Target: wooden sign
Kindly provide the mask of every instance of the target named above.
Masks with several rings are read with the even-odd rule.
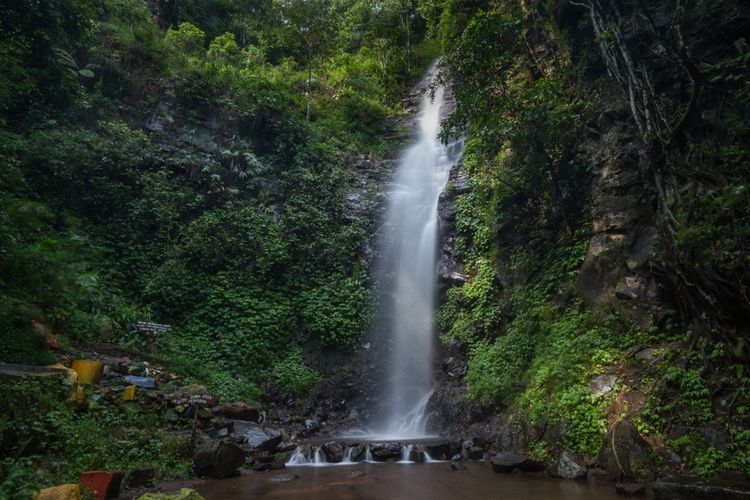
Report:
[[[156,333],[165,333],[171,331],[172,328],[171,325],[165,324],[153,323],[155,322],[137,321],[136,324],[136,329],[141,332]]]
[[[179,405],[208,406],[214,406],[219,402],[215,396],[204,394],[196,395],[184,396],[177,399],[176,404]]]

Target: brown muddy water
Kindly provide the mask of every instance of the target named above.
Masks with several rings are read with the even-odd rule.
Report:
[[[191,486],[208,500],[256,499],[301,499],[310,500],[369,499],[406,500],[421,499],[438,500],[493,499],[526,500],[604,500],[620,498],[615,492],[614,486],[594,486],[583,482],[550,479],[539,475],[503,474],[495,473],[489,463],[465,463],[462,470],[452,471],[449,463],[421,464],[379,464],[375,463],[340,467],[298,467],[275,471],[253,473],[239,477],[196,484]],[[276,482],[272,478],[296,473],[299,478],[286,482]]]

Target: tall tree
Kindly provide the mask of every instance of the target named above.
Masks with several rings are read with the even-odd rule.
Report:
[[[290,46],[301,48],[302,63],[307,68],[306,88],[305,92],[307,101],[306,118],[310,118],[311,101],[310,94],[314,67],[328,54],[332,48],[335,37],[335,28],[332,18],[332,8],[329,0],[278,0],[277,6],[281,19],[282,29]]]

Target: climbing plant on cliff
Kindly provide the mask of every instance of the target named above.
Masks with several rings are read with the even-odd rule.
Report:
[[[750,130],[747,125],[750,114],[750,88],[748,84],[750,55],[746,39],[738,32],[732,47],[709,53],[699,47],[710,42],[708,33],[694,34],[693,26],[730,14],[740,6],[732,2],[687,2],[676,0],[667,12],[641,1],[626,4],[593,0],[573,3],[587,8],[609,76],[619,83],[630,104],[631,111],[643,140],[649,148],[649,174],[655,188],[662,255],[657,271],[685,321],[690,324],[692,335],[689,350],[695,348],[699,339],[706,336],[729,344],[738,360],[750,367],[745,325],[750,317],[750,269],[747,258],[750,238],[746,225],[736,223],[748,217],[748,152],[742,145]],[[657,77],[651,67],[667,66],[674,70]],[[669,78],[671,89],[665,88],[665,77]]]
[[[469,187],[456,198],[456,248],[464,255],[468,283],[450,289],[437,317],[444,340],[459,339],[470,346],[467,380],[472,394],[499,409],[508,406],[531,420],[577,430],[552,441],[536,437],[541,455],[561,447],[582,454],[596,453],[607,431],[606,412],[611,401],[586,386],[595,374],[626,362],[626,347],[686,338],[686,351],[674,354],[641,389],[675,404],[679,396],[666,372],[673,362],[696,369],[701,386],[711,386],[716,398],[712,416],[733,436],[740,436],[725,415],[746,419],[747,370],[746,329],[748,302],[747,219],[747,148],[742,139],[748,132],[748,53],[740,7],[730,2],[624,2],[577,0],[537,2],[426,2],[422,8],[432,33],[441,38],[446,51],[445,70],[456,84],[457,110],[445,124],[444,135],[468,135],[462,168],[469,175]],[[596,161],[586,158],[587,141],[596,135],[596,117],[607,102],[625,99],[639,140],[639,165],[658,216],[658,252],[647,271],[658,276],[649,299],[662,308],[649,326],[629,322],[635,312],[612,297],[606,312],[578,299],[578,273],[585,256],[597,253],[596,245],[589,247],[586,233],[592,211],[588,204]],[[692,432],[678,443],[701,474],[711,474],[722,452],[697,453],[706,444],[695,424]],[[674,431],[678,419],[661,405],[645,410],[642,422],[659,421],[661,436]],[[722,27],[717,32],[701,28],[709,18]]]

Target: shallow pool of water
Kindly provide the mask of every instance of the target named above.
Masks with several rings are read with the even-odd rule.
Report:
[[[347,467],[312,468],[306,467],[248,474],[239,477],[195,485],[195,489],[208,500],[253,498],[323,500],[350,499],[372,499],[405,500],[409,499],[452,500],[475,499],[541,500],[563,500],[567,499],[604,500],[620,498],[615,492],[613,486],[593,486],[583,482],[550,479],[539,475],[504,474],[494,473],[489,463],[465,463],[465,469],[452,471],[449,463],[407,465],[385,464],[359,464]],[[273,482],[271,477],[295,473],[300,478],[287,482]]]

